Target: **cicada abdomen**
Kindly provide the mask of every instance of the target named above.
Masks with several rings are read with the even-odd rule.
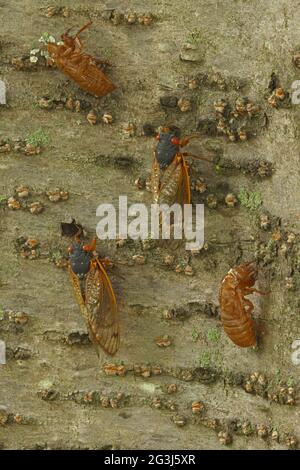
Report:
[[[259,291],[253,287],[257,279],[258,274],[257,267],[252,263],[245,263],[231,269],[222,281],[219,294],[219,299],[221,315],[221,319],[225,332],[236,345],[242,347],[250,347],[256,344],[256,338],[254,321],[251,316],[254,308],[253,304],[250,300],[245,298],[245,296],[255,292],[265,296],[266,293]]]
[[[108,355],[114,355],[119,348],[120,340],[120,332],[119,319],[116,298],[110,281],[103,266],[97,256],[92,255],[96,245],[96,239],[90,246],[84,245],[79,239],[75,240],[70,249],[70,267],[69,267],[71,282],[73,286],[74,292],[82,314],[85,320],[91,341],[98,349],[99,345]]]
[[[54,61],[59,69],[78,84],[82,89],[97,97],[102,97],[113,91],[116,87],[110,80],[102,70],[98,68],[96,64],[108,64],[108,62],[95,58],[82,52],[83,47],[79,35],[93,23],[90,22],[80,29],[74,37],[69,36],[68,32],[62,35],[61,38],[63,42],[61,45],[52,43],[48,43],[48,51],[51,57]]]

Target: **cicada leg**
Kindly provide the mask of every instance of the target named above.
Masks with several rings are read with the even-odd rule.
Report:
[[[102,265],[105,269],[109,269],[113,267],[114,265],[113,261],[111,260],[107,257],[103,258],[105,259],[100,259],[100,261]]]
[[[254,309],[254,305],[253,304],[249,299],[243,298],[243,302],[245,307],[248,307],[247,310],[245,309],[246,310],[249,317],[252,315]]]
[[[98,58],[93,56],[90,56],[91,59],[98,65],[104,65],[112,67],[110,66],[112,66],[111,62],[104,60]]]
[[[245,290],[247,294],[248,296],[248,294],[257,293],[261,295],[268,295],[272,292],[270,291],[266,291],[268,292],[261,291],[255,288],[246,288]]]
[[[87,23],[76,33],[75,38],[76,39],[78,39],[81,45],[81,42],[79,38],[79,37],[81,33],[92,25],[92,21],[91,21]]]

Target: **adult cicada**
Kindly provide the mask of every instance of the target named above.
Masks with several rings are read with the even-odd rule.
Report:
[[[79,30],[75,36],[73,37],[69,35],[69,30],[61,36],[63,44],[48,43],[48,51],[51,57],[54,61],[59,69],[63,71],[66,75],[76,82],[82,89],[97,97],[102,97],[113,91],[116,87],[110,80],[102,70],[97,67],[97,64],[103,64],[110,65],[107,61],[101,60],[90,55],[83,53],[83,46],[79,36],[86,29],[93,23],[89,22]]]
[[[120,331],[119,318],[116,299],[113,288],[107,274],[104,266],[110,263],[106,260],[101,262],[96,252],[96,239],[93,239],[92,243],[88,245],[84,244],[82,240],[83,231],[82,226],[73,220],[70,224],[62,224],[62,233],[74,239],[69,249],[69,270],[71,282],[82,314],[85,320],[91,341],[97,348],[100,347],[109,355],[113,355],[119,350],[120,336]]]
[[[156,136],[157,144],[154,151],[151,175],[151,180],[150,184],[152,195],[153,203],[171,205],[175,203],[184,204],[190,204],[191,200],[191,196],[189,170],[188,166],[186,162],[186,157],[191,157],[197,159],[211,162],[211,159],[194,155],[188,152],[181,152],[180,148],[186,146],[192,137],[199,137],[193,136],[180,139],[180,130],[174,126],[167,127],[162,127],[160,131]]]

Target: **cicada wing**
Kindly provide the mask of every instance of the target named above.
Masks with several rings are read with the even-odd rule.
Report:
[[[175,202],[182,206],[185,204],[190,204],[190,186],[188,168],[183,157],[182,156],[178,164],[181,168],[181,173],[178,177],[177,184],[178,182],[177,192],[174,199],[174,203]],[[170,240],[168,244],[168,248],[175,251],[179,249],[184,242],[184,235],[182,232],[182,238],[178,239],[175,236],[175,225],[173,228],[173,233]],[[180,220],[183,222],[183,219]]]
[[[176,202],[178,202],[182,204],[190,204],[191,200],[190,181],[188,169],[185,159],[182,156],[182,181],[180,199]]]
[[[178,194],[181,190],[183,179],[182,171],[182,167],[179,155],[176,155],[172,162],[168,166],[162,173],[160,179],[160,183],[158,203],[161,204],[166,204],[170,206],[177,202],[180,198],[178,200]],[[170,220],[170,238],[164,239],[166,240],[161,239],[161,246],[170,249],[174,249],[174,250],[178,248],[178,239],[174,240],[175,232],[175,221],[178,220],[171,216],[169,220]],[[163,218],[163,213],[161,211],[159,221],[161,233],[162,235],[163,225],[167,220]]]
[[[84,306],[84,299],[82,293],[80,282],[80,281],[78,277],[73,271],[70,265],[69,267],[69,271],[71,283],[72,284],[76,299],[80,307]]]
[[[174,197],[174,202],[175,202],[181,205],[188,204],[190,204],[191,198],[189,172],[188,174],[188,169],[187,165],[183,156],[180,156],[180,159],[178,159],[178,167],[180,167],[180,176],[178,173],[177,184],[177,191]]]
[[[162,175],[160,180],[159,203],[165,203],[171,205],[176,201],[176,197],[181,186],[183,177],[182,174],[182,165],[180,159],[178,162],[177,155],[170,164],[165,170]]]
[[[159,202],[159,198],[160,178],[160,169],[159,164],[156,157],[156,153],[154,151],[151,173],[151,180],[150,182],[153,201],[153,203],[157,203]]]
[[[86,318],[91,337],[93,343],[100,346],[108,355],[114,355],[119,348],[120,338],[120,332],[119,317],[117,308],[117,304],[113,289],[105,270],[97,258],[91,262],[91,270],[87,273],[85,288],[85,298]]]

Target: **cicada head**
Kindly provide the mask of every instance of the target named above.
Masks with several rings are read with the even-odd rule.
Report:
[[[50,43],[50,41],[47,45],[47,48],[48,52],[52,59],[54,59],[54,60],[59,56],[60,46],[54,43]]]
[[[69,47],[73,47],[75,39],[71,36],[68,34],[70,30],[70,28],[67,32],[61,35],[61,39],[64,43],[65,46]]]
[[[246,263],[239,266],[239,274],[242,280],[243,284],[247,286],[247,287],[251,287],[254,286],[258,276],[258,270],[257,265],[253,262],[249,262],[251,263]]]

